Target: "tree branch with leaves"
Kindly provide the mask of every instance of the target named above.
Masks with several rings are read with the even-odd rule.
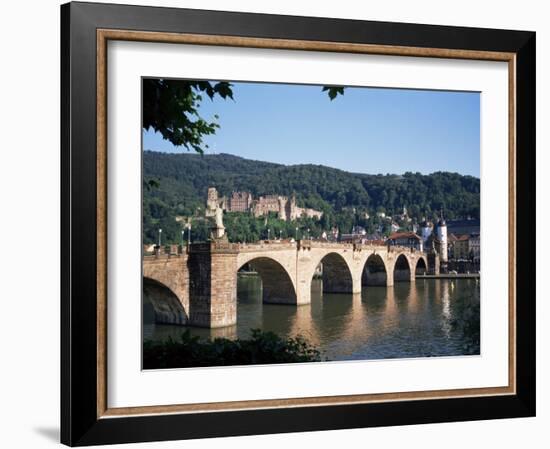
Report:
[[[143,82],[143,130],[152,129],[162,135],[163,139],[167,140],[176,146],[182,146],[188,149],[203,154],[208,145],[204,144],[203,137],[213,135],[220,126],[216,121],[210,121],[204,118],[200,113],[200,105],[205,96],[213,100],[217,96],[224,99],[233,99],[233,85],[228,82],[219,82],[191,80],[156,79],[146,78]],[[341,86],[324,86],[321,91],[327,92],[331,102],[339,95],[343,95],[345,87]],[[213,115],[216,120],[220,117]]]
[[[232,84],[225,82],[221,82],[155,79],[143,79],[143,129],[147,130],[151,129],[161,134],[163,138],[176,146],[182,146],[189,150],[193,150],[202,154],[207,146],[203,141],[204,137],[215,133],[219,126],[218,122],[205,119],[200,113],[199,108],[205,96],[213,100],[217,94],[221,99],[233,98]],[[219,119],[216,114],[213,119]]]

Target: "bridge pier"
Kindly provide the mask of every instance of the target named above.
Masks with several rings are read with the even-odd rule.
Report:
[[[441,274],[440,273],[440,259],[438,254],[434,252],[430,252],[427,257],[428,265],[428,274],[437,275]]]
[[[390,287],[394,285],[394,274],[392,270],[389,270],[388,274],[387,272],[386,275],[386,284],[384,284],[388,287]]]
[[[409,258],[409,266],[410,268],[409,273],[410,275],[407,281],[412,283],[416,282],[416,269],[418,262],[418,260],[414,255]]]
[[[228,242],[211,242],[190,245],[188,266],[190,282],[189,307],[189,325],[200,327],[216,328],[235,325],[237,321],[237,251]]]
[[[306,305],[311,303],[311,280],[306,279],[305,277],[298,278],[296,289],[296,305]]]

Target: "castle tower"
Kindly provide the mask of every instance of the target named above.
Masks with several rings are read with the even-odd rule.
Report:
[[[290,220],[294,220],[299,217],[296,206],[296,197],[294,192],[291,196],[289,204],[289,218]]]
[[[447,232],[447,228],[446,223],[443,217],[443,215],[441,212],[441,217],[438,223],[437,230],[437,236],[439,243],[439,252],[441,267],[443,272],[446,272],[448,259],[448,249]]]
[[[287,221],[286,220],[288,219],[287,215],[286,206],[288,202],[288,198],[279,196],[278,199],[278,215],[279,219]]]

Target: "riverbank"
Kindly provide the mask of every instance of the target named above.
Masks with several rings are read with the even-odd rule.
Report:
[[[198,336],[192,336],[189,330],[180,333],[180,337],[163,341],[146,340],[143,344],[143,369],[166,369],[195,367],[245,365],[260,364],[319,362],[321,358],[320,352],[305,339],[301,336],[291,337],[281,337],[272,332],[264,332],[258,329],[250,329],[250,339],[230,339],[226,338],[202,339]]]

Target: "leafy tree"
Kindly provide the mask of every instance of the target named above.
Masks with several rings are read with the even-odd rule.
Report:
[[[338,95],[344,95],[344,89],[346,89],[342,86],[327,86],[323,87],[322,91],[327,91],[329,97],[331,101],[335,99]]]
[[[194,150],[202,155],[208,145],[204,144],[203,137],[214,134],[219,127],[218,122],[206,120],[200,113],[200,105],[206,95],[212,101],[217,95],[224,100],[228,98],[233,99],[233,85],[228,82],[220,81],[188,80],[145,78],[143,82],[143,110],[142,125],[144,130],[152,129],[161,134],[163,138],[176,146],[182,146],[189,150]],[[344,87],[338,86],[326,86],[322,90],[327,91],[331,102],[339,95],[344,95]],[[157,186],[157,180],[148,180],[145,184],[148,189]],[[213,118],[218,119],[217,114]]]
[[[143,82],[143,126],[145,130],[152,129],[176,146],[183,146],[188,150],[192,149],[199,153],[203,153],[203,136],[214,134],[219,125],[218,123],[209,121],[202,117],[199,111],[200,105],[204,95],[213,100],[217,94],[224,99],[229,98],[233,99],[232,85],[227,82],[221,82],[156,79],[146,78]]]
[[[463,347],[464,354],[480,354],[480,308],[479,293],[472,288],[472,293],[461,302],[454,313],[454,317],[451,323],[452,328],[462,337]]]

